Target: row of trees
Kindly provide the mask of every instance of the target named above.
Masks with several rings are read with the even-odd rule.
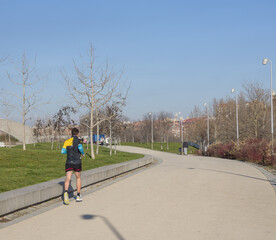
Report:
[[[57,142],[57,147],[55,148],[60,148],[61,138],[63,141],[62,136],[63,136],[68,134],[68,130],[76,125],[75,121],[72,118],[72,114],[76,113],[76,109],[70,106],[65,106],[58,110],[57,114],[56,112],[52,117],[49,117],[44,119],[40,118],[36,120],[35,125],[33,128],[34,135],[36,139],[36,143],[41,141],[46,142],[50,142],[50,140],[52,144],[51,148],[53,151],[53,146],[54,142]]]
[[[154,114],[150,113],[144,114],[141,121],[131,122],[124,118],[122,122],[118,126],[120,130],[119,136],[122,141],[127,142],[134,142],[149,143],[153,140],[153,141],[161,142],[161,148],[163,148],[163,142],[168,149],[168,142],[175,141],[179,141],[179,137],[173,133],[174,121],[172,120],[173,114],[169,112],[162,111]],[[153,128],[153,139],[152,138],[152,126]],[[152,123],[153,120],[153,125]]]
[[[67,85],[68,90],[71,97],[75,102],[78,107],[86,111],[84,118],[89,120],[90,122],[82,121],[82,124],[89,128],[91,143],[91,158],[95,158],[93,143],[92,138],[93,140],[94,128],[96,127],[98,133],[100,124],[106,121],[110,122],[119,114],[120,110],[125,104],[129,87],[124,83],[122,78],[123,74],[123,71],[116,72],[109,64],[107,60],[104,66],[96,64],[94,50],[94,49],[91,43],[90,46],[88,56],[88,61],[85,61],[81,64],[74,63],[75,76],[70,76],[63,70],[63,77]]]
[[[62,76],[66,84],[71,100],[73,100],[73,106],[68,106],[61,108],[55,116],[47,120],[37,120],[35,131],[36,137],[43,131],[39,128],[49,129],[46,131],[52,131],[50,135],[57,135],[61,136],[61,132],[66,125],[72,124],[71,120],[63,120],[78,109],[78,114],[85,111],[84,118],[89,119],[89,122],[82,122],[89,130],[90,139],[92,139],[95,127],[99,128],[100,124],[106,121],[112,122],[119,114],[122,108],[125,104],[129,87],[123,80],[123,71],[115,71],[113,67],[107,62],[103,65],[95,62],[95,57],[93,45],[90,43],[89,51],[86,58],[82,58],[82,61],[74,61],[74,74],[67,74],[65,70],[62,71]],[[22,59],[18,62],[13,64],[18,74],[14,74],[7,73],[7,78],[13,83],[20,86],[21,90],[19,93],[5,89],[1,89],[1,105],[5,107],[5,112],[9,115],[11,109],[16,109],[21,115],[24,128],[27,120],[30,119],[31,113],[42,104],[50,104],[50,101],[44,102],[40,101],[43,88],[43,81],[47,78],[37,73],[36,69],[35,62],[29,64],[24,53]],[[93,143],[91,140],[91,155],[94,160],[95,157]],[[26,150],[25,137],[25,129],[23,135],[23,150]],[[110,112],[107,114],[101,114],[106,111]],[[11,100],[16,98],[16,102]]]
[[[66,84],[70,97],[74,102],[74,107],[70,106],[63,107],[49,120],[41,120],[36,121],[35,136],[39,136],[44,128],[49,130],[47,134],[59,139],[64,129],[75,124],[72,120],[71,114],[83,112],[80,118],[80,123],[81,130],[88,133],[93,140],[93,134],[106,133],[113,133],[113,137],[119,138],[123,141],[139,141],[148,143],[152,141],[151,130],[151,121],[153,121],[153,140],[165,143],[172,141],[179,141],[179,132],[175,131],[176,127],[172,112],[161,112],[153,115],[145,114],[140,122],[129,122],[122,114],[122,108],[125,104],[129,88],[123,80],[123,71],[116,71],[109,65],[108,61],[103,65],[96,63],[93,45],[90,45],[87,56],[81,61],[74,61],[74,74],[67,74],[65,70],[61,73]],[[13,107],[21,114],[23,126],[30,117],[31,112],[41,105],[51,103],[39,100],[43,86],[43,81],[46,77],[36,73],[35,61],[29,65],[27,60],[24,53],[19,63],[13,63],[18,74],[7,74],[7,78],[13,83],[20,86],[22,91],[18,93],[2,90],[1,95],[2,109],[7,119]],[[260,83],[247,83],[237,96],[239,117],[239,136],[241,141],[252,138],[263,139],[270,139],[270,110],[269,91],[263,88]],[[236,140],[236,105],[234,97],[227,97],[223,99],[214,99],[208,108],[209,122],[209,143],[226,143]],[[206,109],[196,106],[189,117],[193,119],[192,124],[183,124],[183,140],[199,143],[203,147],[207,142],[207,114]],[[93,143],[91,140],[91,157],[95,158]],[[16,102],[11,101],[10,97],[18,100]],[[23,140],[23,150],[26,144]],[[39,87],[35,88],[36,83]]]
[[[271,139],[270,116],[270,110],[269,91],[263,88],[261,84],[257,82],[251,83],[244,84],[241,92],[237,95],[238,107],[238,116],[239,138],[241,141],[249,139]],[[214,99],[212,103],[209,107],[209,138],[210,144],[219,142],[223,143],[227,143],[232,141],[236,141],[237,137],[236,126],[236,103],[235,98],[226,97],[225,99]],[[207,113],[206,109],[202,110],[199,107],[195,107],[193,112],[191,113],[191,117],[196,118],[195,123],[186,129],[186,136],[190,141],[194,141],[201,144],[202,146],[207,144]],[[275,106],[275,98],[273,101]]]
[[[239,140],[244,141],[250,139],[271,139],[270,98],[269,90],[264,89],[260,83],[256,82],[251,82],[243,85],[243,89],[237,94],[238,108]],[[224,143],[235,142],[237,138],[236,126],[236,107],[235,94],[232,97],[228,96],[223,99],[213,99],[212,103],[208,105],[209,125],[209,144],[216,143]],[[207,108],[195,106],[193,111],[191,112],[189,121],[183,121],[183,141],[186,141],[198,143],[202,148],[207,145]],[[153,115],[154,140],[159,142],[180,141],[180,130],[179,121],[175,122],[173,114],[166,112],[161,112]],[[140,122],[126,122],[122,123],[120,136],[123,141],[130,141],[151,142],[151,115],[145,114]],[[274,117],[276,121],[276,107],[274,107]],[[276,99],[274,98],[274,105],[276,105]]]

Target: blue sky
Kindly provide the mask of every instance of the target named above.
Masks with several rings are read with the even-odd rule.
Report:
[[[95,1],[54,1],[50,0],[44,1],[22,1],[0,0],[0,57],[9,56],[10,60],[20,59],[24,50],[28,59],[33,60],[35,56],[38,73],[49,74],[44,93],[44,99],[49,98],[56,103],[44,107],[32,114],[34,118],[53,114],[62,106],[66,104],[66,90],[60,72],[62,68],[70,72],[72,68],[73,59],[79,59],[80,55],[84,55],[88,52],[90,42],[94,45],[98,63],[104,63],[108,57],[110,63],[118,69],[124,68],[125,76],[131,84],[127,105],[123,113],[133,120],[141,119],[144,113],[166,111],[174,113],[180,111],[184,118],[188,117],[195,105],[202,106],[204,102],[211,103],[213,98],[223,98],[230,94],[231,87],[241,90],[245,81],[258,81],[262,83],[264,88],[270,88],[269,67],[261,64],[262,58],[266,57],[276,62],[276,1],[272,0],[257,1],[253,0],[229,0],[161,1],[123,1],[119,0]],[[7,81],[6,72],[14,71],[7,60],[0,68],[1,87],[11,90],[13,86]],[[17,118],[16,112],[13,117]]]

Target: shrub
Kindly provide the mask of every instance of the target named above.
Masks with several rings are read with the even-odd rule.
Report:
[[[231,159],[237,159],[239,160],[252,162],[258,164],[266,165],[270,165],[271,163],[271,155],[270,151],[271,145],[269,141],[264,139],[249,139],[242,142],[241,141],[238,149],[237,146],[235,142],[225,143],[212,144],[208,149],[207,151],[207,155],[210,156]]]
[[[218,157],[222,158],[235,159],[235,145],[232,141],[231,143],[224,144],[224,143],[215,144],[210,146],[207,151],[207,155],[210,156]]]
[[[270,164],[271,162],[271,155],[269,150],[270,146],[270,142],[264,139],[249,139],[246,141],[242,142],[240,147],[237,151],[236,154],[236,158],[240,160],[243,160],[259,164],[266,165]]]

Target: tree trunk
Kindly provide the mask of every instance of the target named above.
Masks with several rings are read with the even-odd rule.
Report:
[[[54,140],[53,136],[52,138],[51,136],[51,150],[53,150]]]
[[[217,144],[217,123],[215,120],[214,129],[214,135],[215,141]]]
[[[116,138],[114,143],[115,149],[115,153],[114,151],[115,155],[117,153],[116,150],[117,140]]]
[[[23,125],[23,150],[26,150],[25,135],[25,79],[24,74],[25,74],[23,71],[23,112],[22,110],[23,114],[22,113],[23,117],[23,121],[22,119]]]
[[[94,159],[95,159],[94,149],[93,136],[93,123],[94,125],[93,116],[93,108],[91,108],[91,111],[90,116],[91,116],[90,120],[91,118],[90,123],[90,135],[91,151],[91,158]]]
[[[258,138],[258,122],[256,118],[255,121],[255,138]]]
[[[88,128],[89,130],[88,123],[88,119],[87,122],[87,136],[86,147],[88,151],[88,147],[89,135]]]
[[[111,121],[110,123],[110,157],[112,154],[112,136],[111,125]]]
[[[99,151],[99,124],[97,124],[97,142],[96,155],[98,155]]]

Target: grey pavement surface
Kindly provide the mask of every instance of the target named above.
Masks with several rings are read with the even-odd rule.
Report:
[[[266,177],[257,168],[241,162],[215,158],[192,156],[183,156],[137,148],[120,146],[121,150],[130,151],[152,155],[156,158],[162,160],[160,164],[133,175],[90,194],[85,195],[82,203],[71,202],[69,206],[62,205],[0,230],[0,239],[40,240],[49,239],[95,239],[100,240],[121,239],[156,239],[160,240],[165,239],[208,239],[212,240],[245,239],[276,240],[276,197],[274,189]]]

